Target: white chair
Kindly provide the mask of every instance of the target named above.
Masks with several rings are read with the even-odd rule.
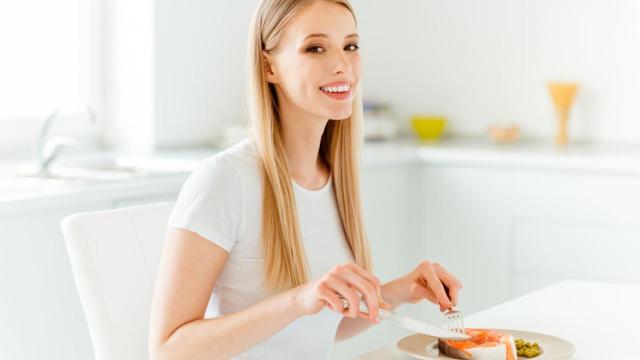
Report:
[[[73,214],[62,219],[61,224],[76,284],[87,321],[93,345],[96,360],[139,360],[148,358],[148,333],[150,309],[156,275],[160,260],[166,233],[168,217],[173,207],[174,202],[162,202],[117,209]]]

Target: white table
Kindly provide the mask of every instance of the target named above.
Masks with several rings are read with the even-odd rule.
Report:
[[[465,318],[465,325],[469,327],[515,329],[543,333],[563,338],[573,343],[577,349],[571,360],[640,360],[640,331],[637,327],[640,323],[640,286],[603,283],[581,282],[562,282],[496,306]],[[377,349],[357,358],[363,360],[408,360],[412,358],[399,352],[394,346]]]

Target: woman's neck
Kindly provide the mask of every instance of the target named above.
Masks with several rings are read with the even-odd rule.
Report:
[[[315,189],[322,187],[327,181],[329,174],[329,168],[320,154],[320,146],[322,138],[328,119],[323,119],[316,117],[310,117],[308,113],[297,111],[291,106],[282,106],[280,114],[280,120],[282,127],[283,138],[286,157],[290,174],[294,181],[306,188]]]

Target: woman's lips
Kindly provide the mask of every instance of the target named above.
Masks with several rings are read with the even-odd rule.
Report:
[[[351,89],[347,90],[349,91],[341,92],[328,92],[320,89],[321,92],[330,97],[337,100],[344,100],[349,98],[351,93]]]

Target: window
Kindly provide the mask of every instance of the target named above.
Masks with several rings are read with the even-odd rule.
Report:
[[[47,114],[59,107],[79,102],[95,105],[91,97],[98,94],[99,78],[99,38],[100,14],[98,4],[100,0],[20,0],[0,2],[0,147],[16,141],[15,137],[22,138],[22,143],[33,136],[34,131]]]

